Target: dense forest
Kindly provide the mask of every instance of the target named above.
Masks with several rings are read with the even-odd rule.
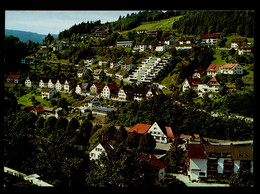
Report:
[[[253,37],[253,30],[254,13],[249,11],[238,12],[230,11],[222,12],[224,11],[218,12],[219,11],[213,12],[205,12],[189,11],[181,18],[173,24],[173,29],[177,29],[179,33],[197,35],[202,35],[206,33],[221,33],[225,36],[231,33],[237,33],[242,36]]]

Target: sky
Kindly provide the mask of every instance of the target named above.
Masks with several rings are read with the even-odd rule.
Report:
[[[101,20],[101,23],[111,22],[112,21],[116,21],[120,16],[126,16],[127,14],[136,13],[140,11],[133,11],[129,10],[125,11],[95,11],[30,11],[5,10],[5,29],[16,30],[28,31],[37,33],[42,34],[58,34],[62,31],[69,28],[75,24],[78,24],[82,22],[93,21]]]

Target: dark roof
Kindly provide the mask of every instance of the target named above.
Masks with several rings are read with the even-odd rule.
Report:
[[[221,34],[205,34],[201,37],[202,39],[207,38],[219,38]]]
[[[187,153],[187,157],[197,159],[207,159],[207,155],[205,153],[205,149],[203,145],[201,144],[186,144]]]
[[[196,79],[192,78],[187,78],[187,80],[190,86],[193,87],[197,86],[198,84],[202,84],[203,83],[201,79],[197,78]]]

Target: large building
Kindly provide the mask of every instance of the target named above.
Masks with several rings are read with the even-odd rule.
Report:
[[[219,180],[228,181],[231,175],[238,172],[239,169],[245,169],[249,170],[253,173],[253,145],[226,145],[192,144],[186,144],[186,157],[187,173],[189,177],[190,181],[214,181]]]

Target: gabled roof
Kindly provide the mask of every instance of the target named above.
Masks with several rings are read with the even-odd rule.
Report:
[[[12,79],[16,79],[20,78],[20,75],[18,75],[10,74],[10,76],[9,74],[7,78]]]
[[[231,63],[233,64],[225,64],[220,68],[223,69],[233,69],[239,65],[240,64]]]
[[[201,37],[202,39],[207,38],[220,38],[218,37],[222,34],[205,34]]]
[[[120,88],[116,85],[118,84],[107,84],[108,88],[111,90],[118,90]]]
[[[209,72],[214,72],[218,71],[218,70],[221,65],[219,64],[210,64],[206,71]]]
[[[187,78],[187,80],[189,84],[191,87],[195,87],[199,84],[203,84],[202,80],[198,78],[194,79],[195,78]]]
[[[152,125],[146,124],[138,123],[132,127],[128,130],[128,132],[132,132],[136,131],[138,133],[143,134],[147,132],[151,126]]]
[[[174,138],[174,135],[172,131],[172,128],[168,126],[167,127],[163,121],[156,121],[156,122],[162,131],[166,136],[170,138]]]
[[[154,154],[150,154],[146,156],[145,159],[150,161],[152,166],[157,167],[159,167],[159,169],[163,169],[167,167],[164,163],[155,157]]]

